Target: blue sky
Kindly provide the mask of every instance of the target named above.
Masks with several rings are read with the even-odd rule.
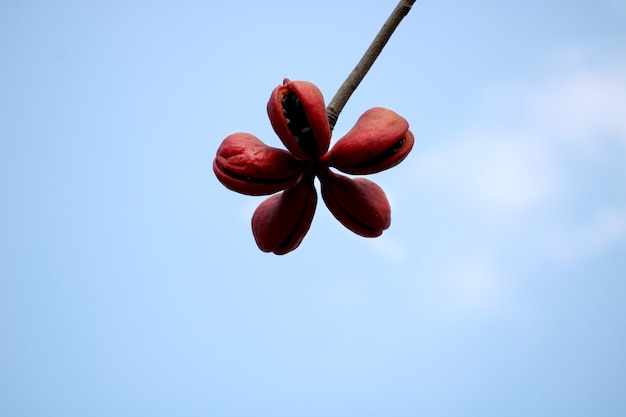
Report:
[[[369,177],[386,191],[392,206],[392,226],[378,239],[365,239],[351,233],[333,218],[320,201],[310,232],[296,252],[280,257],[258,251],[250,229],[250,216],[262,199],[229,192],[215,179],[210,164],[222,139],[237,130],[253,133],[272,146],[282,146],[272,130],[264,107],[271,91],[286,77],[314,82],[330,100],[392,9],[395,1],[365,2],[325,0],[310,2],[143,2],[4,2],[0,3],[0,414],[4,416],[551,416],[623,416],[626,412],[626,4],[623,0],[502,2],[418,1],[340,116],[333,137],[340,138],[367,108],[388,107],[408,119],[417,142],[402,165]]]

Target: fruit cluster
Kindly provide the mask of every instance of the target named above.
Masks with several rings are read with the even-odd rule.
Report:
[[[247,195],[272,195],[258,206],[252,218],[252,230],[257,245],[263,251],[283,255],[297,248],[310,228],[317,203],[317,194],[314,184],[314,177],[319,177],[322,198],[334,217],[353,232],[365,237],[377,237],[391,225],[391,208],[384,192],[377,184],[363,178],[350,178],[333,172],[330,168],[349,174],[359,175],[379,172],[399,164],[412,149],[414,138],[407,121],[393,111],[378,107],[367,110],[358,120],[354,127],[329,150],[331,134],[322,93],[314,84],[304,81],[285,81],[273,90],[267,108],[272,127],[288,151],[268,146],[250,133],[235,133],[226,137],[218,149],[212,166],[218,180],[229,189]]]

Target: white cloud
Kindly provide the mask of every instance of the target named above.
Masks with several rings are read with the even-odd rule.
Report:
[[[360,276],[347,273],[342,273],[332,277],[323,281],[323,285],[315,286],[316,290],[310,294],[310,299],[313,306],[317,309],[320,314],[329,318],[334,323],[341,325],[351,325],[366,320],[376,313],[377,306],[381,298],[387,296],[387,294],[381,294],[379,283],[365,280]]]
[[[405,260],[407,257],[407,248],[399,242],[391,238],[387,234],[390,232],[384,232],[382,236],[374,239],[368,239],[364,241],[369,245],[374,248],[375,251],[388,260],[394,262],[399,262]]]
[[[534,314],[532,308],[515,289],[528,284],[514,279],[522,272],[512,268],[511,259],[520,261],[516,268],[533,267],[538,259],[550,259],[558,263],[584,262],[610,248],[626,242],[626,207],[624,203],[626,171],[626,60],[600,68],[581,64],[579,59],[566,63],[567,71],[553,71],[542,81],[526,81],[491,89],[476,107],[476,117],[472,123],[452,137],[428,148],[418,145],[414,151],[414,175],[411,184],[416,187],[421,201],[436,201],[435,211],[442,202],[450,206],[441,209],[443,215],[428,213],[436,223],[428,237],[432,240],[439,239],[431,257],[424,256],[430,263],[415,279],[415,304],[428,313],[457,318],[494,316],[510,313],[519,318]],[[446,256],[438,255],[443,247]]]
[[[556,235],[550,237],[545,241],[546,251],[557,258],[566,261],[579,261],[584,260],[586,256],[594,254],[623,240],[626,239],[626,208],[618,209],[612,208],[610,209],[604,209],[595,214],[593,218],[585,223],[579,225],[571,226],[569,230],[563,231]]]
[[[562,145],[578,145],[582,142],[587,146],[602,146],[602,138],[621,141],[622,145],[626,145],[626,68],[597,71],[583,70],[528,94],[525,99],[530,115],[536,122],[529,129],[537,131],[544,137],[565,140]]]
[[[508,85],[490,90],[483,101],[477,104],[478,113],[474,124],[438,146],[420,150],[415,163],[417,184],[435,184],[441,191],[456,197],[460,203],[479,207],[486,215],[518,216],[563,197],[564,191],[573,189],[571,172],[579,167],[574,165],[600,160],[616,149],[626,157],[626,62],[620,62],[612,67],[597,69],[574,66],[547,81],[539,83],[519,82],[517,86]]]
[[[557,187],[557,178],[550,162],[546,147],[530,135],[511,132],[485,132],[470,132],[459,137],[448,145],[422,154],[416,164],[416,172],[420,182],[437,183],[466,202],[483,210],[489,214],[512,215],[528,210],[545,200]]]
[[[438,272],[434,277],[427,274],[418,274],[421,278],[416,280],[413,291],[415,307],[423,313],[444,320],[471,320],[495,314],[502,314],[506,311],[513,312],[517,308],[513,300],[512,282],[496,267],[490,258],[477,256],[477,257],[456,260],[436,268]]]
[[[460,263],[452,266],[448,272],[449,284],[455,307],[476,312],[482,312],[497,308],[505,296],[506,291],[503,277],[496,272],[493,266],[483,260],[474,259],[469,261]]]

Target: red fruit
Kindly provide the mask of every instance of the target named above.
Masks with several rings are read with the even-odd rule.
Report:
[[[391,208],[384,192],[378,185],[373,182],[363,178],[352,179],[327,170],[321,175],[321,191],[323,199],[329,209],[336,219],[353,232],[365,237],[376,237],[381,235],[383,231],[389,227],[391,222]]]
[[[409,126],[406,120],[391,110],[379,107],[370,109],[363,114],[352,129],[334,145],[332,149],[322,158],[322,163],[334,167],[343,172],[353,174],[369,174],[379,172],[397,165],[408,155],[414,144],[413,134],[408,130]]]
[[[321,92],[314,84],[304,81],[292,81],[285,79],[282,85],[274,88],[267,105],[267,111],[273,128],[284,144],[297,158],[308,160],[316,160],[326,153],[329,147],[331,134],[325,108],[324,98]]]
[[[273,252],[278,255],[283,255],[297,248],[308,231],[312,222],[317,202],[317,195],[312,178],[306,178],[279,194],[273,195],[261,203],[256,209],[252,218],[252,229],[255,240],[259,248],[265,252]]]
[[[218,148],[213,164],[213,168],[218,180],[228,188],[234,191],[249,195],[268,195],[284,189],[294,184],[300,176],[302,169],[300,162],[288,152],[281,149],[270,147],[254,136],[247,133],[236,133],[227,137]]]

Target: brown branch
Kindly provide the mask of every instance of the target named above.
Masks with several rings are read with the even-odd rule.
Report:
[[[359,62],[341,86],[327,107],[326,111],[329,121],[331,131],[333,130],[339,115],[348,100],[365,76],[401,21],[408,13],[416,0],[400,0],[399,2],[372,42]]]

